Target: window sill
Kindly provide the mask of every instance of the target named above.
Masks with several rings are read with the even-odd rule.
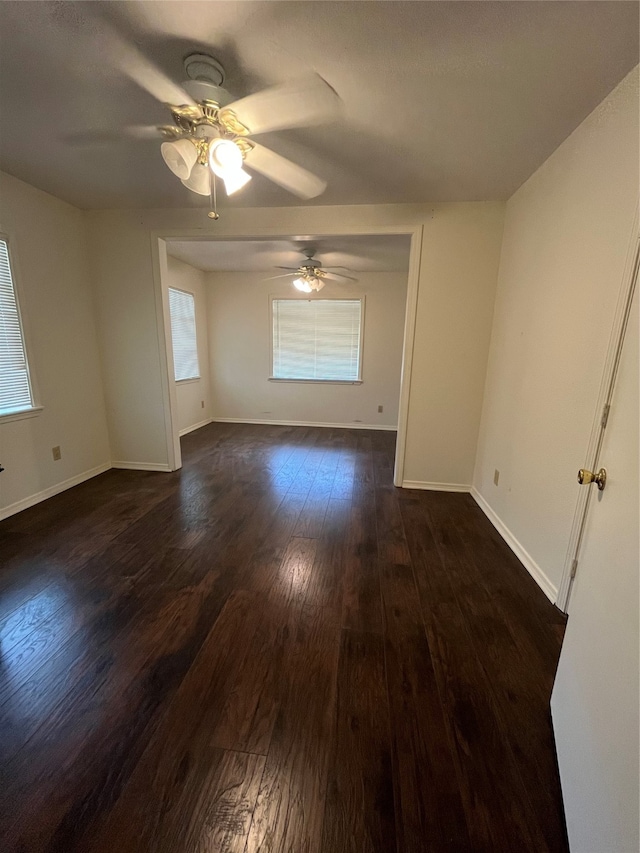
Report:
[[[182,385],[191,383],[200,382],[201,381],[201,377],[197,376],[199,377],[195,377],[179,380],[175,380],[176,385]]]
[[[0,424],[34,417],[39,415],[43,410],[43,406],[36,406],[29,409],[15,412],[11,412],[4,414],[0,414]]]
[[[337,385],[356,385],[363,384],[362,379],[354,380],[336,380],[314,379],[301,379],[293,378],[269,377],[269,381],[273,382],[284,383],[324,384]]]

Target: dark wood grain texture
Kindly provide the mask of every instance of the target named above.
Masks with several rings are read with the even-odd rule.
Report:
[[[339,850],[345,853],[372,853],[395,848],[396,835],[389,736],[389,718],[384,666],[384,650],[382,636],[343,630],[337,679],[336,719],[332,762],[329,770],[322,850]]]
[[[565,619],[547,600],[469,496],[394,489],[395,433],[344,429],[213,424],[183,438],[183,469],[171,475],[113,470],[0,523],[0,849],[9,853],[320,853],[508,853],[566,853],[567,848],[549,713],[549,700]]]

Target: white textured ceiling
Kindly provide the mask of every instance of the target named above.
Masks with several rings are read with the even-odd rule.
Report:
[[[408,270],[410,238],[404,235],[382,235],[378,236],[345,236],[326,238],[292,238],[288,240],[224,241],[171,241],[167,243],[168,254],[204,271],[272,271],[275,276],[277,266],[296,267],[304,261],[304,248],[314,249],[314,258],[321,261],[324,267],[347,267],[355,272],[378,271],[387,272]]]
[[[0,2],[0,168],[83,208],[207,206],[206,199],[191,194],[162,164],[158,143],[125,141],[96,146],[72,144],[69,137],[77,132],[110,130],[129,123],[160,124],[168,120],[164,108],[118,70],[118,59],[105,50],[104,29],[110,23],[126,36],[165,73],[180,82],[183,57],[197,48],[215,54],[227,69],[226,87],[238,97],[315,69],[338,91],[344,101],[344,117],[331,126],[265,134],[260,141],[323,176],[329,186],[315,204],[378,203],[506,199],[638,62],[638,4],[634,2],[487,2],[315,2],[190,2],[64,2]],[[293,196],[259,176],[227,204],[231,206],[275,206],[301,203]]]

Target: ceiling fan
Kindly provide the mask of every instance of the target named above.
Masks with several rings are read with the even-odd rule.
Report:
[[[215,208],[216,178],[222,181],[228,195],[235,193],[252,179],[244,167],[259,173],[300,198],[309,199],[320,195],[326,187],[326,182],[302,167],[255,141],[252,136],[275,130],[321,124],[337,115],[341,101],[335,90],[317,74],[298,81],[273,87],[237,100],[223,87],[225,71],[215,58],[205,54],[190,54],[184,61],[187,82],[178,87],[117,33],[109,32],[109,42],[112,56],[120,69],[164,104],[171,113],[172,123],[156,127],[137,125],[122,129],[125,135],[139,139],[165,138],[160,151],[166,164],[189,190],[212,198],[211,218],[219,218]],[[84,133],[85,140],[93,135]]]
[[[292,277],[294,286],[299,290],[307,293],[320,291],[324,286],[327,280],[333,280],[338,281],[342,280],[357,281],[354,277],[336,271],[340,269],[349,269],[345,267],[322,267],[321,261],[313,257],[315,253],[315,249],[308,249],[304,251],[305,261],[299,266],[295,268],[278,266],[274,268],[289,271],[265,280],[271,280],[288,277]]]

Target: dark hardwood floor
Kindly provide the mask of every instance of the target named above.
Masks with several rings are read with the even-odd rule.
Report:
[[[184,468],[175,474],[111,471],[0,523],[0,847],[1,851],[80,853],[395,853],[567,851],[548,703],[565,621],[547,600],[468,495],[396,490],[392,484],[394,432],[214,424],[183,438]]]

